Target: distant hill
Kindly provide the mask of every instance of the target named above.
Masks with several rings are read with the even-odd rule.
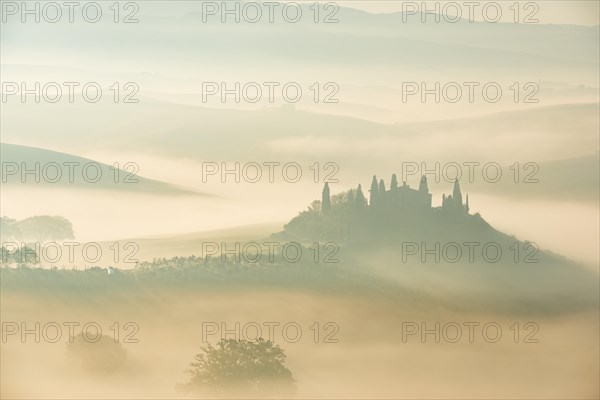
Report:
[[[331,196],[328,183],[324,187],[321,201],[316,200],[309,207],[307,211],[303,211],[284,226],[284,230],[275,236],[289,240],[314,241],[330,241],[362,247],[397,246],[407,242],[430,245],[427,249],[434,248],[436,243],[442,248],[445,244],[474,242],[482,244],[491,243],[499,245],[503,252],[501,260],[510,262],[515,259],[517,250],[510,247],[517,245],[525,248],[528,243],[494,229],[479,213],[473,215],[469,211],[469,197],[463,194],[458,180],[454,183],[452,193],[442,195],[442,206],[432,208],[432,195],[429,191],[427,177],[422,175],[418,189],[404,183],[399,186],[395,173],[389,185],[383,179],[379,180],[374,176],[368,194],[368,201],[360,184],[358,188]],[[539,263],[540,260],[565,262],[564,258],[546,252],[530,249],[531,254],[535,253]],[[522,253],[517,256],[526,258]],[[514,262],[523,262],[522,258]]]
[[[143,48],[148,50],[135,59],[128,59],[126,64],[150,71],[156,62],[155,54],[162,54],[162,61],[178,59],[193,70],[203,63],[235,65],[241,62],[249,69],[267,62],[285,69],[295,68],[302,69],[317,62],[327,68],[342,65],[346,67],[389,67],[389,71],[420,71],[430,73],[440,70],[451,73],[479,74],[482,69],[497,78],[518,65],[520,73],[569,78],[593,79],[598,65],[598,27],[566,25],[470,22],[464,19],[456,23],[438,22],[421,23],[420,14],[405,18],[401,13],[385,14],[374,14],[341,7],[334,17],[340,22],[314,24],[309,4],[303,4],[303,17],[297,24],[286,23],[278,12],[276,22],[270,23],[266,17],[256,24],[245,22],[233,24],[226,31],[216,15],[203,24],[203,17],[198,6],[189,5],[185,15],[172,16],[157,10],[147,10],[142,23],[134,31],[121,24],[97,24],[103,29],[111,28],[101,38],[84,26],[62,20],[50,27],[40,24],[27,29],[15,24],[2,42],[10,48],[29,45],[28,41],[34,36],[37,46],[57,52],[57,56],[78,51],[87,43],[94,43],[93,52],[98,58],[126,56],[129,48]],[[112,46],[112,38],[120,39],[119,49]]]
[[[521,240],[493,228],[480,214],[469,214],[468,200],[464,201],[459,184],[455,183],[452,194],[445,195],[441,207],[431,207],[431,196],[428,192],[426,180],[422,180],[418,190],[402,186],[385,189],[385,183],[374,178],[370,192],[370,202],[358,194],[361,188],[334,195],[328,200],[328,187],[324,188],[322,200],[313,202],[310,207],[286,224],[283,231],[273,235],[274,240],[303,242],[309,249],[312,243],[328,243],[341,268],[369,274],[432,297],[444,298],[448,303],[476,301],[482,305],[514,308],[523,307],[540,310],[548,308],[550,304],[556,309],[595,304],[598,293],[597,274],[562,256],[540,248],[535,243]]]
[[[598,188],[600,184],[600,171],[598,167],[600,163],[599,152],[572,158],[555,160],[529,164],[526,170],[521,171],[518,182],[514,182],[514,175],[508,179],[504,179],[492,184],[487,183],[481,180],[474,180],[472,187],[473,191],[492,194],[504,197],[512,197],[518,199],[539,199],[557,201],[585,201],[597,205],[599,199]],[[511,173],[510,166],[506,166],[502,169]],[[524,162],[518,167],[524,170]]]
[[[139,176],[136,167],[120,165],[121,169],[89,159],[65,153],[34,147],[2,143],[0,147],[0,157],[2,164],[2,184],[11,186],[22,185],[31,186],[40,185],[67,188],[92,190],[96,189],[111,190],[164,195],[184,195],[205,196],[205,194],[186,188]],[[39,171],[37,179],[34,173],[22,174],[26,171]]]
[[[214,109],[145,99],[132,106],[137,114],[144,115],[143,119],[131,119],[129,110],[99,103],[93,108],[75,103],[64,109],[57,105],[37,105],[36,115],[44,118],[36,119],[27,118],[31,110],[17,103],[4,109],[3,138],[14,142],[27,138],[30,144],[46,141],[48,132],[56,145],[76,149],[85,149],[92,137],[100,136],[106,139],[96,145],[98,149],[109,151],[135,151],[175,158],[182,157],[197,160],[215,159],[258,160],[314,158],[315,148],[321,153],[341,163],[350,161],[345,170],[362,161],[382,164],[381,155],[394,155],[394,159],[419,161],[476,160],[492,160],[500,162],[510,154],[509,161],[530,160],[532,146],[536,147],[535,161],[555,159],[558,148],[565,159],[598,150],[597,133],[599,125],[598,103],[566,104],[489,114],[481,117],[437,120],[396,124],[381,124],[357,118],[303,111],[289,107],[248,110]],[[101,124],[97,114],[112,113],[114,122],[109,130]],[[80,118],[67,126],[60,123],[68,113],[76,112]],[[360,152],[367,145],[371,152]]]

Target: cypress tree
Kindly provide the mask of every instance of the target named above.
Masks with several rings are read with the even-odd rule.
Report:
[[[386,190],[385,188],[385,184],[382,178],[379,183],[379,190],[380,198],[382,198],[385,194]]]
[[[358,186],[356,195],[355,200],[355,204],[358,209],[362,209],[365,207],[366,203],[366,199],[363,193],[361,185],[359,184]]]
[[[396,174],[393,174],[391,180],[390,190],[395,191],[398,187],[398,183]]]
[[[419,191],[421,192],[428,193],[428,188],[427,179],[425,175],[424,174],[421,178],[419,186]]]
[[[373,176],[373,177],[370,190],[370,206],[372,207],[377,204],[378,200],[378,194],[379,190],[376,176]]]
[[[380,207],[381,206],[385,204],[387,198],[386,195],[385,183],[384,182],[382,178],[379,183],[379,191],[378,198]]]
[[[326,182],[323,189],[322,194],[322,210],[323,214],[327,214],[330,210],[331,208],[330,189],[328,183],[329,182]]]
[[[351,189],[347,194],[346,200],[348,204],[353,205],[355,201],[355,190],[353,189]]]
[[[463,207],[462,200],[462,195],[458,179],[456,178],[455,180],[452,197],[453,198],[453,202],[455,207],[459,208]]]

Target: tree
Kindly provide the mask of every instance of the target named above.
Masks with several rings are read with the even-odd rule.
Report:
[[[269,341],[259,338],[253,341],[229,339],[220,340],[215,347],[210,344],[195,356],[195,361],[191,363],[191,368],[185,371],[192,376],[190,382],[186,385],[189,390],[204,390],[223,397],[229,397],[241,395],[245,397],[286,396],[292,396],[295,391],[295,384],[291,373],[284,365],[286,355],[281,348]]]
[[[347,202],[350,206],[354,205],[355,202],[356,192],[354,189],[350,189],[347,193]]]
[[[355,198],[355,204],[357,209],[361,209],[365,208],[366,204],[366,199],[363,193],[361,185],[359,183],[357,190],[357,192]]]
[[[25,240],[32,240],[40,242],[70,239],[75,239],[71,222],[65,218],[60,216],[51,216],[45,215],[43,216],[36,216],[28,218],[17,223],[19,229],[21,234],[21,238]]]
[[[20,238],[21,233],[18,226],[18,222],[14,219],[9,218],[4,216],[0,218],[0,239],[3,241],[7,241]]]
[[[395,191],[398,187],[398,183],[396,174],[393,174],[391,180],[390,190]]]
[[[428,186],[427,179],[425,175],[424,174],[421,178],[419,185],[419,192],[428,193],[429,191]]]
[[[27,246],[19,246],[13,243],[9,244],[5,244],[10,247],[4,246],[0,247],[0,265],[7,265],[16,264],[17,266],[24,267],[30,266],[39,263],[39,256],[35,249]]]
[[[380,206],[383,206],[386,202],[387,199],[386,192],[385,184],[383,179],[381,179],[379,183],[379,189],[378,200],[380,204]],[[383,210],[383,207],[379,207],[382,208]]]
[[[379,183],[379,192],[380,198],[384,198],[382,197],[386,195],[385,194],[386,190],[384,182],[382,178]]]
[[[320,213],[321,211],[321,202],[317,200],[314,200],[308,208],[309,212]]]
[[[463,207],[462,200],[462,194],[461,192],[459,182],[457,177],[455,180],[452,197],[453,198],[454,206],[457,208],[461,208]]]
[[[322,210],[323,214],[327,214],[331,209],[331,205],[330,190],[328,183],[329,182],[326,182],[323,189],[322,194]]]
[[[80,333],[71,342],[67,343],[67,355],[76,361],[87,372],[97,374],[107,374],[112,373],[124,364],[126,357],[126,352],[121,343],[116,343],[112,337],[106,335],[102,335],[98,338],[92,337],[93,338],[85,337]]]
[[[378,196],[379,189],[376,176],[373,176],[373,177],[370,190],[370,202],[369,202],[371,207],[375,206],[377,204]]]
[[[348,200],[347,194],[346,192],[342,192],[331,196],[330,205],[330,209],[333,208],[337,208],[344,205]]]

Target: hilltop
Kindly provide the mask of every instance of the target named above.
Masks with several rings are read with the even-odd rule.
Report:
[[[274,236],[287,239],[304,241],[317,240],[335,241],[342,244],[381,245],[391,245],[407,242],[421,242],[446,244],[468,242],[486,243],[491,242],[507,247],[516,243],[524,246],[527,242],[522,242],[493,228],[479,213],[471,214],[468,194],[464,197],[458,179],[454,183],[452,193],[442,196],[441,206],[433,207],[426,176],[421,176],[418,189],[413,189],[404,181],[400,186],[394,173],[388,190],[383,179],[379,180],[374,175],[369,192],[368,201],[360,185],[355,189],[331,196],[328,182],[324,185],[321,201],[314,201],[309,207],[284,226],[284,231]]]

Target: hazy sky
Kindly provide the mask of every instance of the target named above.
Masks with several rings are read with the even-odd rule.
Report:
[[[558,0],[534,1],[536,2],[520,0],[521,8],[522,12],[527,13],[534,10],[529,8],[525,10],[524,8],[527,3],[534,3],[539,6],[539,10],[536,14],[541,23],[566,24],[599,25],[600,21],[600,1],[596,0],[580,1],[564,1]],[[396,0],[382,1],[339,0],[334,2],[339,5],[363,10],[375,13],[384,13],[399,12],[403,11],[403,3],[410,3],[417,4],[420,8],[422,1],[394,1]],[[434,9],[437,2],[442,10],[446,3],[454,3],[460,5],[463,13],[467,17],[468,9],[464,4],[470,0],[461,1],[439,0],[426,2],[430,10]],[[512,16],[512,11],[508,8],[516,2],[511,0],[501,0],[496,2],[502,5],[503,17],[510,19]],[[482,8],[485,3],[491,3],[493,2],[477,1],[482,5],[479,7],[475,7],[475,19],[481,19],[481,12],[476,12]],[[329,0],[317,0],[323,2],[329,2]],[[307,0],[308,3],[314,0]]]
[[[515,3],[519,3],[519,20],[523,20],[528,15],[537,19],[542,24],[563,24],[596,25],[600,24],[600,0],[544,0],[540,1],[516,0],[477,1],[473,0],[416,0],[412,1],[396,0],[281,0],[278,2],[294,2],[299,4],[326,3],[334,3],[341,7],[347,7],[366,11],[372,13],[389,13],[406,11],[411,6],[417,6],[420,11],[434,11],[437,6],[442,13],[450,16],[457,15],[455,10],[459,9],[463,18],[469,19],[469,3],[476,3],[472,6],[474,11],[473,19],[479,21],[483,20],[482,11],[485,5],[489,3],[496,3],[501,7],[501,17],[500,22],[514,22]],[[189,12],[191,8],[200,9],[200,5],[195,2],[174,0],[170,1],[150,1],[140,1],[140,13],[158,14],[162,16],[179,16]],[[269,0],[239,0],[254,3],[264,2]],[[488,9],[489,16],[494,17],[494,10],[493,5]],[[329,8],[323,12],[328,14],[333,10]],[[220,4],[221,0],[215,2]]]

